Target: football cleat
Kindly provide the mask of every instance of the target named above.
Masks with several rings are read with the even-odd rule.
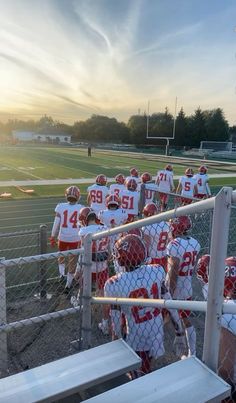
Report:
[[[96,183],[96,184],[105,186],[107,183],[107,177],[105,175],[101,174],[97,176],[95,181]]]
[[[125,176],[123,174],[119,174],[117,175],[116,175],[115,179],[116,183],[120,184],[124,184],[125,182]]]
[[[128,268],[135,268],[141,265],[141,263],[145,260],[146,256],[146,248],[144,243],[140,237],[133,234],[129,234],[120,238],[115,244],[114,248],[115,258],[119,265],[123,266],[127,269]]]
[[[77,201],[80,199],[80,191],[78,187],[76,186],[71,186],[67,188],[65,192],[65,196],[67,200],[72,202]]]
[[[151,202],[147,204],[146,204],[143,209],[143,216],[145,217],[149,217],[154,215],[158,213],[159,212],[158,208],[156,204],[152,202]]]
[[[192,177],[194,174],[194,172],[192,168],[187,168],[185,171],[185,175],[188,177]]]
[[[142,174],[141,177],[141,182],[144,183],[150,182],[152,179],[152,175],[151,177],[150,173],[146,172]]]
[[[137,183],[135,179],[129,179],[126,183],[126,188],[131,191],[135,191],[137,188]]]
[[[173,236],[174,237],[176,237],[184,234],[191,229],[192,225],[192,223],[189,217],[187,216],[181,216],[172,219],[169,221],[170,225],[170,229]]]

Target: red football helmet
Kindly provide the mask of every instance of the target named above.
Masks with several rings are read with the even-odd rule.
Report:
[[[65,192],[65,196],[68,201],[78,201],[80,198],[80,191],[78,187],[76,186],[71,186],[67,188]]]
[[[170,220],[170,229],[174,238],[175,237],[182,235],[186,232],[191,229],[192,225],[190,218],[187,216],[179,216],[181,217],[177,217]]]
[[[210,261],[210,256],[211,255],[208,254],[204,255],[198,260],[197,265],[197,269],[196,273],[197,277],[202,283],[207,284],[208,284],[209,267]]]
[[[152,175],[151,177],[150,173],[146,172],[142,174],[141,177],[141,182],[144,183],[150,182],[152,179]]]
[[[185,171],[185,175],[189,177],[192,177],[194,174],[194,172],[192,168],[187,168]]]
[[[116,175],[115,179],[116,183],[120,184],[124,184],[125,182],[125,176],[123,174],[119,174],[117,175]]]
[[[236,295],[236,257],[232,256],[234,257],[229,257],[225,259],[225,275],[224,292],[224,296],[227,297],[232,297],[232,294]]]
[[[200,166],[198,170],[200,174],[206,174],[208,169],[206,166],[202,165],[203,166]]]
[[[106,196],[106,205],[108,208],[109,210],[109,206],[111,207],[113,205],[117,206],[117,208],[119,207],[121,202],[119,197],[117,195],[113,194]]]
[[[96,180],[96,184],[105,186],[107,183],[107,177],[105,175],[101,174],[97,176],[95,182]]]
[[[122,237],[116,242],[114,247],[115,255],[117,261],[120,266],[124,266],[126,268],[135,268],[140,265],[145,260],[146,256],[146,249],[145,245],[140,237],[133,234],[129,234],[123,237]]]
[[[143,216],[145,217],[149,217],[154,215],[158,213],[159,212],[158,208],[156,204],[152,202],[151,202],[147,204],[146,204],[143,209]]]
[[[127,234],[131,234],[139,236],[141,238],[143,238],[143,234],[141,229],[139,228],[134,228],[132,229],[128,231],[127,230]]]
[[[85,207],[80,210],[79,216],[78,218],[80,222],[83,226],[87,226],[88,224],[88,220],[89,218],[94,216],[94,219],[97,219],[96,214],[92,208],[88,207]]]
[[[126,187],[128,190],[135,191],[137,188],[137,183],[135,179],[129,179],[126,183]]]
[[[171,164],[169,164],[165,166],[165,170],[172,171],[173,171],[173,168]]]
[[[131,168],[130,171],[130,175],[136,177],[138,177],[138,170],[135,168]]]

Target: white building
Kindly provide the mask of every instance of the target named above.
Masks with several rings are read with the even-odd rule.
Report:
[[[43,133],[39,133],[31,131],[21,131],[15,130],[11,132],[14,139],[25,142],[28,141],[40,142],[54,144],[67,143],[71,143],[71,136],[66,134],[59,134]]]

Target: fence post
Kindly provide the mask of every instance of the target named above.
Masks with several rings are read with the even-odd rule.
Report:
[[[82,263],[83,269],[83,288],[82,303],[83,307],[82,312],[82,345],[83,349],[89,349],[91,346],[91,333],[92,329],[91,324],[91,301],[92,291],[91,283],[92,285],[91,277],[92,255],[92,234],[87,234],[84,240],[84,254]]]
[[[7,317],[6,298],[6,283],[5,268],[3,264],[1,264],[2,263],[4,262],[5,258],[0,258],[0,320],[0,325],[5,324],[6,324]],[[7,370],[8,366],[8,360],[7,339],[7,333],[5,332],[0,332],[0,376],[6,375]]]
[[[39,263],[40,283],[40,299],[45,299],[47,296],[46,283],[47,285],[46,274],[47,274],[46,271],[47,271],[46,266],[46,261],[42,261]],[[44,254],[47,253],[47,226],[45,225],[40,225],[40,254]]]
[[[203,356],[203,360],[208,367],[217,373],[218,364],[219,348],[221,324],[220,324],[222,312],[224,282],[225,270],[225,259],[227,255],[228,238],[229,230],[232,195],[232,188],[225,187],[215,196],[215,201],[212,224],[212,229],[210,253],[209,283],[207,307],[206,316],[204,337]]]

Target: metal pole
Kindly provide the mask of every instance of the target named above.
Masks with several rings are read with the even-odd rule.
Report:
[[[1,265],[0,270],[0,325],[5,325],[6,323],[7,318],[6,297],[6,282],[5,269],[4,265]],[[0,376],[2,376],[6,375],[6,373],[8,366],[8,360],[7,339],[7,334],[5,333],[1,333],[0,336]],[[5,258],[0,258],[0,263],[4,262]]]
[[[91,334],[92,330],[91,321],[91,303],[92,289],[91,285],[92,285],[91,277],[92,255],[92,234],[87,234],[84,240],[84,253],[82,265],[83,267],[83,288],[82,303],[83,307],[82,312],[82,345],[83,349],[89,349],[91,346]]]
[[[174,140],[175,136],[176,122],[177,105],[177,96],[175,99],[175,112],[174,116],[173,129],[172,137]]]
[[[204,338],[203,355],[203,360],[208,367],[217,373],[218,364],[219,348],[221,324],[220,324],[222,312],[225,269],[225,260],[227,253],[228,239],[230,220],[232,193],[232,188],[226,187],[219,192],[215,198],[215,203],[213,217],[210,254],[209,283],[207,307]]]
[[[47,264],[46,261],[43,261],[39,263],[40,283],[40,299],[45,299],[47,296],[46,286],[47,282],[46,275],[47,268],[46,267]],[[46,254],[47,252],[47,226],[45,225],[41,225],[40,228],[40,254]]]
[[[165,155],[168,156],[169,154],[169,138],[165,139],[167,140],[166,146],[166,150]]]

